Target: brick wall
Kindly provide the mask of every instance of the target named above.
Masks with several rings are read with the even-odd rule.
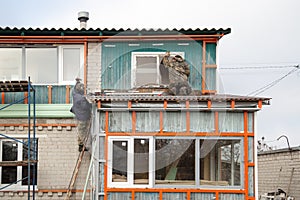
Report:
[[[91,92],[99,91],[100,90],[101,82],[101,43],[89,43],[88,46],[88,51],[87,66],[88,64],[87,71],[87,89],[88,93]]]
[[[76,128],[75,126],[76,122],[74,119],[41,119],[36,122],[37,126],[36,131],[36,136],[38,139],[38,167],[37,188],[36,199],[46,200],[51,199],[65,199],[67,189],[79,154],[78,150]],[[28,133],[28,126],[24,126],[19,124],[26,124],[28,121],[21,119],[1,119],[0,130],[2,134],[17,138],[26,138]],[[82,189],[83,190],[90,160],[90,154],[85,152],[74,189],[81,191],[77,194],[73,194],[71,199],[81,199]],[[12,199],[16,200],[23,199],[27,199],[27,190],[23,191],[15,191],[7,189],[0,191],[0,199]],[[10,126],[3,126],[2,124],[10,124]]]
[[[292,152],[287,149],[277,150],[259,153],[258,158],[258,189],[259,195],[269,192],[275,191],[279,188],[283,190],[288,193],[288,195],[295,197],[296,199],[300,199],[300,147],[292,148]]]

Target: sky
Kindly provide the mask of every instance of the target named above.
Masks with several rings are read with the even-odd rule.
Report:
[[[1,1],[0,16],[0,27],[35,28],[79,28],[77,17],[78,11],[88,11],[90,18],[87,24],[88,28],[117,28],[131,29],[140,28],[186,28],[209,28],[231,28],[231,33],[225,36],[220,40],[218,49],[220,93],[246,95],[277,80],[276,84],[262,92],[258,96],[272,98],[270,106],[264,106],[262,110],[258,112],[257,129],[258,139],[264,137],[268,145],[274,148],[287,148],[287,141],[283,138],[277,141],[278,136],[287,135],[291,147],[300,146],[300,69],[289,75],[284,76],[300,63],[300,27],[299,23],[300,15],[300,0],[294,0],[209,0],[175,0],[171,1],[153,0],[111,0],[107,1],[99,0],[29,0],[23,1],[19,0]]]

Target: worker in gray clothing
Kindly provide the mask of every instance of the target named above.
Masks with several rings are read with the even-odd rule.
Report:
[[[89,103],[84,94],[84,84],[80,82],[81,80],[80,78],[76,78],[76,84],[72,92],[73,101],[73,105],[70,111],[75,114],[75,118],[77,119],[78,123],[77,130],[79,151],[82,151],[87,139],[89,130],[91,115],[92,106],[91,103]],[[89,150],[85,146],[84,150]]]

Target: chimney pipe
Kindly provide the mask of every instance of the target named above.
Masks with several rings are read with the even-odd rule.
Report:
[[[82,11],[78,13],[78,19],[80,22],[80,29],[84,29],[82,28],[86,29],[87,27],[87,22],[89,19],[89,13],[85,11]]]

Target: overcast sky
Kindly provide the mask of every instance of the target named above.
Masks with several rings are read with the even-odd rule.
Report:
[[[24,1],[18,0],[1,1],[0,27],[53,28],[79,28],[79,23],[76,16],[79,11],[89,11],[90,17],[87,28],[163,28],[231,28],[232,32],[221,39],[219,45],[219,70],[221,88],[225,88],[221,92],[233,94],[246,95],[282,77],[294,68],[289,66],[300,64],[300,52],[299,48],[300,40],[300,0],[251,0],[246,1],[236,0],[187,0],[183,1],[177,0],[170,1],[154,0],[149,1],[139,0],[111,0],[107,1],[99,0],[28,0]],[[275,140],[282,134],[288,136],[291,146],[300,146],[300,70],[298,70],[257,96],[272,97],[271,106],[265,106],[258,114],[258,138],[265,137],[269,145],[284,148],[288,146],[283,138],[279,142]],[[247,67],[260,67],[260,69],[247,69]],[[279,66],[284,68],[268,68],[272,66]],[[237,68],[235,69],[221,69],[223,68]]]

